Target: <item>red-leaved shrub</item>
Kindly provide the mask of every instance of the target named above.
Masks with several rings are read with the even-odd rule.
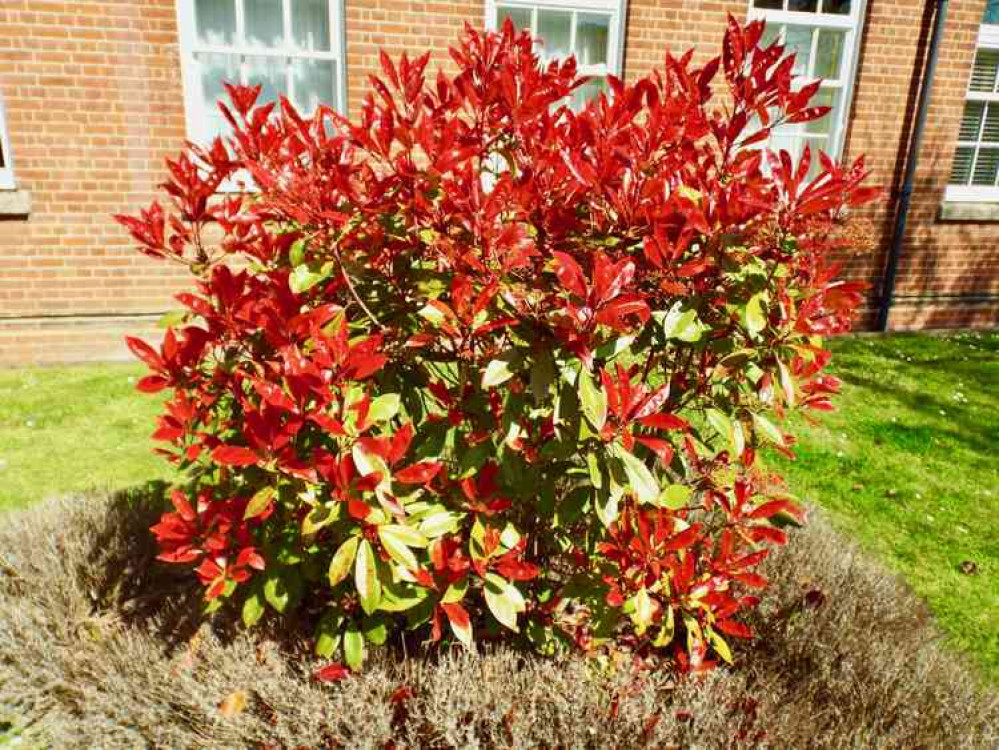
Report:
[[[817,120],[827,109],[808,105],[819,84],[792,85],[792,63],[779,45],[759,47],[763,25],[729,23],[722,56],[696,69],[690,53],[629,84],[611,78],[612,94],[574,112],[565,103],[580,84],[574,60],[540,66],[528,34],[466,32],[452,55],[458,74],[425,80],[426,56],[394,62],[384,55],[357,124],[324,107],[305,119],[285,101],[254,106],[260,90],[230,86],[231,107],[222,107],[233,134],[206,147],[189,146],[169,167],[170,211],[155,203],[135,217],[119,217],[147,255],[187,264],[198,291],[177,296],[187,310],[157,350],[133,338],[130,347],[153,371],[138,384],[145,391],[173,390],[155,435],[187,477],[172,493],[175,509],[153,527],[165,560],[195,566],[212,609],[235,597],[249,626],[271,609],[315,623],[315,651],[359,669],[366,648],[405,628],[464,643],[516,633],[541,650],[618,648],[644,659],[698,671],[732,655],[726,639],[751,635],[739,618],[766,582],[754,569],[803,512],[755,459],[761,444],[788,451],[793,440],[780,426],[790,408],[828,409],[839,382],[822,372],[830,357],[819,337],[844,331],[860,298],[858,285],[838,281],[826,255],[843,245],[844,209],[872,199],[861,160],[843,167],[824,156],[813,180],[807,150],[799,163],[763,148],[774,125]],[[219,186],[250,179],[254,192],[220,197]]]

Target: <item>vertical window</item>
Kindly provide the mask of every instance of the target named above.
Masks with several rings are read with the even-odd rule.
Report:
[[[321,102],[344,112],[346,105],[344,72],[342,0],[177,0],[187,117],[188,135],[192,140],[204,142],[223,132],[226,126],[217,106],[218,99],[226,99],[222,81],[262,86],[260,102],[276,100],[282,93],[303,113],[312,113]]]
[[[823,81],[812,101],[813,106],[831,106],[830,114],[812,122],[781,125],[773,131],[770,147],[774,149],[786,149],[797,159],[807,144],[813,153],[820,149],[836,159],[841,155],[855,74],[859,36],[862,26],[864,0],[751,0],[749,18],[766,20],[766,31],[761,44],[766,45],[779,40],[795,58],[794,73],[799,87],[818,79]],[[813,173],[820,167],[815,159],[812,167]]]
[[[538,41],[538,54],[544,62],[575,55],[580,74],[592,79],[574,92],[572,105],[578,108],[600,92],[608,90],[607,75],[621,76],[625,9],[624,0],[543,0],[539,2],[524,0],[487,0],[487,26],[498,30],[508,17],[518,29],[529,30]]]
[[[959,128],[957,145],[945,199],[957,201],[999,201],[999,0],[989,0],[980,30],[962,117]]]
[[[15,185],[13,173],[13,166],[11,157],[10,146],[6,121],[6,113],[2,96],[0,94],[0,190],[5,189],[13,189]]]

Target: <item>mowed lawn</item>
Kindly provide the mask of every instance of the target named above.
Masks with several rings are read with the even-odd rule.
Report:
[[[767,460],[786,475],[795,494],[827,509],[836,524],[901,573],[931,607],[951,641],[981,665],[986,676],[999,683],[999,333],[963,333],[950,336],[900,335],[835,340],[833,372],[845,380],[838,413],[822,414],[814,424],[799,416],[795,419],[800,438],[794,463],[774,455]],[[0,371],[0,510],[21,506],[48,495],[96,489],[119,489],[171,476],[167,464],[151,453],[150,435],[161,398],[134,392],[134,382],[143,370],[136,365],[98,365]],[[870,638],[878,638],[877,623],[871,623]]]

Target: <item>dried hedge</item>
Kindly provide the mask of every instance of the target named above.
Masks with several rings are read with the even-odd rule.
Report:
[[[548,747],[845,748],[994,748],[999,740],[999,698],[974,686],[975,674],[938,643],[940,636],[923,606],[893,577],[858,554],[819,517],[767,565],[774,584],[755,616],[761,636],[752,649],[736,652],[736,667],[678,684],[667,673],[638,675],[623,666],[578,659],[554,662],[502,648],[473,656],[456,650],[434,662],[388,655],[373,661],[362,674],[330,687],[309,680],[315,664],[304,645],[285,633],[256,631],[252,638],[217,615],[210,623],[191,619],[200,591],[185,573],[154,562],[155,548],[146,530],[164,506],[155,492],[111,497],[89,496],[50,501],[7,516],[0,532],[0,720],[13,724],[26,742],[61,748],[355,747],[506,748]]]

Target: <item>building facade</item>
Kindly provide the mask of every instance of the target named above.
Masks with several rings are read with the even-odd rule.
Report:
[[[466,23],[493,27],[507,17],[544,39],[543,56],[575,55],[592,81],[580,96],[598,93],[609,74],[630,78],[661,64],[664,53],[693,47],[703,59],[718,53],[727,15],[766,18],[769,32],[795,51],[800,77],[823,77],[820,100],[834,108],[824,120],[777,133],[774,144],[797,152],[806,143],[847,159],[866,153],[875,183],[886,186],[885,198],[861,214],[872,230],[871,246],[846,259],[846,274],[873,284],[864,327],[873,326],[914,122],[937,4],[930,0],[357,0],[1,0],[0,5],[0,365],[124,357],[123,334],[151,332],[187,279],[180,270],[140,256],[110,214],[133,211],[151,200],[164,173],[163,157],[175,154],[186,139],[205,140],[224,126],[214,105],[224,79],[262,84],[266,97],[284,93],[305,110],[323,101],[354,115],[365,92],[368,74],[378,71],[378,49],[394,55],[432,50],[432,66],[450,67],[447,51]],[[890,329],[995,326],[999,321],[999,1],[951,0],[946,14],[906,232],[902,239]]]

